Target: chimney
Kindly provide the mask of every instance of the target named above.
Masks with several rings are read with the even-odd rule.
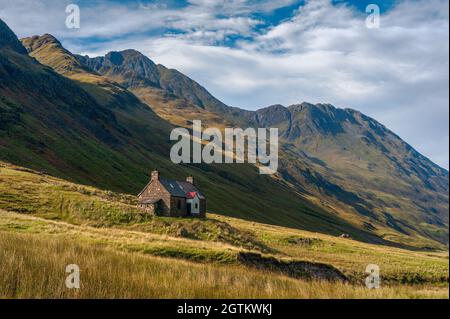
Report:
[[[190,183],[194,185],[194,177],[190,176],[186,178],[186,180],[189,184]]]
[[[152,181],[157,180],[159,180],[159,175],[160,175],[158,170],[155,170],[151,172],[151,179]]]

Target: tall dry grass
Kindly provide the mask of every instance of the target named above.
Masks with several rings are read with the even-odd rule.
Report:
[[[354,286],[345,284],[315,281],[302,281],[234,266],[205,265],[182,261],[146,256],[135,253],[124,253],[94,245],[82,244],[65,239],[46,237],[41,235],[0,232],[0,298],[7,298],[448,298],[448,291],[446,287],[404,286],[386,287],[373,291],[361,286]],[[66,264],[79,264],[81,271],[81,288],[72,290],[65,288]]]

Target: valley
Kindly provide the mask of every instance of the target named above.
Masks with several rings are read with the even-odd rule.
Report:
[[[278,128],[280,137],[279,168],[274,180],[282,183],[307,202],[349,223],[354,227],[377,237],[351,231],[353,236],[362,240],[380,243],[406,245],[412,241],[425,248],[448,244],[448,172],[425,158],[383,125],[353,109],[340,109],[328,104],[317,104],[304,103],[287,107],[275,105],[254,112],[228,106],[213,97],[205,88],[181,73],[157,64],[135,50],[112,52],[103,57],[90,58],[74,55],[64,49],[55,38],[46,36],[22,40],[32,56],[66,76],[80,80],[79,65],[101,75],[109,81],[114,81],[134,94],[160,117],[175,126],[191,129],[194,121],[201,119],[206,128],[216,128],[224,132],[227,127],[256,128]],[[56,61],[65,61],[66,65],[63,69]],[[226,210],[220,209],[220,213],[229,214]],[[49,63],[48,55],[53,57]]]
[[[136,50],[114,51],[99,57],[81,56],[66,49],[58,39],[49,34],[18,39],[12,30],[0,19],[0,269],[0,298],[448,298],[449,173],[418,152],[384,125],[354,109],[336,107],[325,103],[313,104],[305,102],[289,106],[274,105],[251,111],[227,105],[217,99],[197,82],[178,71],[156,63]],[[174,163],[171,159],[171,132],[178,127],[189,136],[195,122],[201,120],[206,129],[249,128],[277,129],[279,133],[279,160],[277,174],[263,175],[254,163]],[[181,180],[192,175],[207,198],[207,219],[155,217],[139,207],[137,194],[145,187],[153,170],[170,179]],[[65,265],[77,263],[82,270],[82,289],[75,291],[64,288]],[[380,267],[382,284],[380,289],[370,290],[365,285],[366,267],[372,263]]]

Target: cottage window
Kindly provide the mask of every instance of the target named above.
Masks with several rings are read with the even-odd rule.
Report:
[[[195,209],[198,209],[198,203],[195,203]]]
[[[177,206],[178,210],[182,209],[181,208],[181,201],[182,200],[178,199]]]

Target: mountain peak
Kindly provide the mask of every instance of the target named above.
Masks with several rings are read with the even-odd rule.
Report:
[[[36,35],[31,37],[21,39],[22,44],[28,52],[29,53],[34,51],[38,48],[42,47],[46,45],[53,45],[53,46],[58,48],[62,48],[62,45],[53,35],[49,34],[45,34],[41,36]]]
[[[8,48],[11,49],[16,52],[22,54],[27,54],[26,50],[17,37],[14,33],[3,20],[0,19],[0,49],[4,48]]]
[[[271,105],[267,107],[257,110],[259,111],[273,111],[287,109],[284,105],[278,104],[273,104],[275,105]]]
[[[140,52],[132,49],[121,51],[112,51],[103,56],[91,58],[88,56],[76,56],[79,62],[98,73],[104,75],[128,88],[131,87],[136,87],[140,85],[147,84],[154,86],[159,87],[159,73],[156,64],[151,60]]]
[[[307,102],[302,102],[302,103],[289,106],[288,108],[290,111],[294,111],[313,110],[319,110],[327,112],[330,111],[332,112],[337,110],[338,109],[334,106],[330,104],[326,104],[322,103],[315,104]]]
[[[132,49],[127,49],[119,52],[124,56],[128,56],[141,57],[146,59],[150,59],[149,58],[139,51]]]
[[[265,107],[257,110],[257,113],[261,113],[280,112],[286,112],[301,111],[311,109],[319,109],[324,110],[328,109],[330,110],[334,110],[336,109],[333,105],[329,104],[314,104],[307,102],[303,102],[299,104],[294,104],[287,107],[281,104],[276,104]]]
[[[120,66],[124,64],[133,63],[140,61],[149,65],[156,67],[155,63],[150,59],[139,51],[132,49],[129,49],[121,51],[112,51],[106,54],[104,58],[105,63],[115,66]]]
[[[49,66],[59,73],[65,75],[70,75],[76,73],[90,72],[87,67],[81,64],[73,54],[64,48],[60,41],[51,34],[45,34],[40,36],[35,35],[31,37],[21,39],[22,44],[28,52],[28,55],[38,60],[42,64]]]

